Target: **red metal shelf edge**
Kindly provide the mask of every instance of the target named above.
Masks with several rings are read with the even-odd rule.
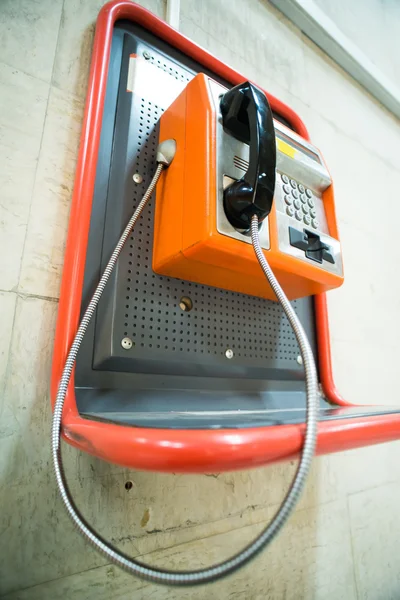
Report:
[[[67,394],[63,416],[63,436],[73,445],[105,460],[134,468],[164,471],[198,472],[238,469],[291,458],[301,451],[305,425],[290,425],[238,430],[167,430],[126,427],[81,419],[77,409],[72,378]],[[78,325],[89,227],[104,103],[113,28],[116,20],[127,19],[140,25],[231,83],[236,84],[247,78],[220,61],[145,9],[129,1],[112,0],[100,10],[97,21],[81,140],[76,173],[60,297],[52,371],[51,394],[53,404],[66,357]],[[319,423],[317,453],[324,453],[400,438],[400,415],[385,415],[324,422]],[[315,307],[321,383],[327,399],[337,405],[352,406],[341,397],[335,386],[332,371],[327,304],[325,295],[315,296]],[[289,122],[299,134],[308,139],[308,132],[303,122],[291,108],[266,92],[272,108]]]

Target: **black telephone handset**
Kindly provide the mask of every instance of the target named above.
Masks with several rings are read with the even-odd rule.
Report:
[[[252,215],[256,214],[260,222],[268,215],[271,210],[275,186],[276,152],[275,130],[270,106],[264,92],[248,81],[235,86],[223,95],[220,102],[220,107],[224,129],[240,141],[249,144],[249,164],[248,169],[244,176],[224,190],[224,210],[229,221],[235,229],[246,230],[250,228]]]

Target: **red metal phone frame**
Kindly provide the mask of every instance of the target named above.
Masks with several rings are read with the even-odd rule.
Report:
[[[211,472],[246,468],[295,457],[301,451],[305,426],[301,424],[251,428],[247,429],[193,430],[158,429],[131,427],[83,419],[77,412],[73,376],[68,389],[63,415],[63,436],[72,445],[107,461],[137,469],[173,472]],[[224,79],[235,85],[246,78],[179,33],[147,10],[127,0],[113,0],[101,8],[97,21],[86,103],[75,181],[61,289],[52,368],[51,396],[53,405],[68,351],[75,335],[79,322],[86,253],[107,79],[114,22],[121,19],[131,20],[149,31]],[[400,438],[400,414],[323,421],[319,423],[317,453],[322,454]],[[340,396],[333,381],[326,296],[323,294],[315,297],[316,325],[321,383],[327,399],[338,406],[353,406]],[[306,126],[293,110],[270,94],[267,94],[272,109],[285,118],[300,135],[309,140]]]

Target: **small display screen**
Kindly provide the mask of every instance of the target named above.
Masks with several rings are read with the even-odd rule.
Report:
[[[319,156],[314,152],[292,139],[287,136],[282,132],[276,130],[276,137],[293,148],[301,152],[313,160],[321,164]]]

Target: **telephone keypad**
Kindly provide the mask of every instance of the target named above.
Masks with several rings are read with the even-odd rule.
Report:
[[[319,227],[319,223],[316,217],[315,203],[312,190],[299,183],[293,179],[284,174],[281,174],[281,178],[284,195],[284,200],[286,207],[286,214],[290,217],[294,218],[308,226],[312,226],[315,230]]]

